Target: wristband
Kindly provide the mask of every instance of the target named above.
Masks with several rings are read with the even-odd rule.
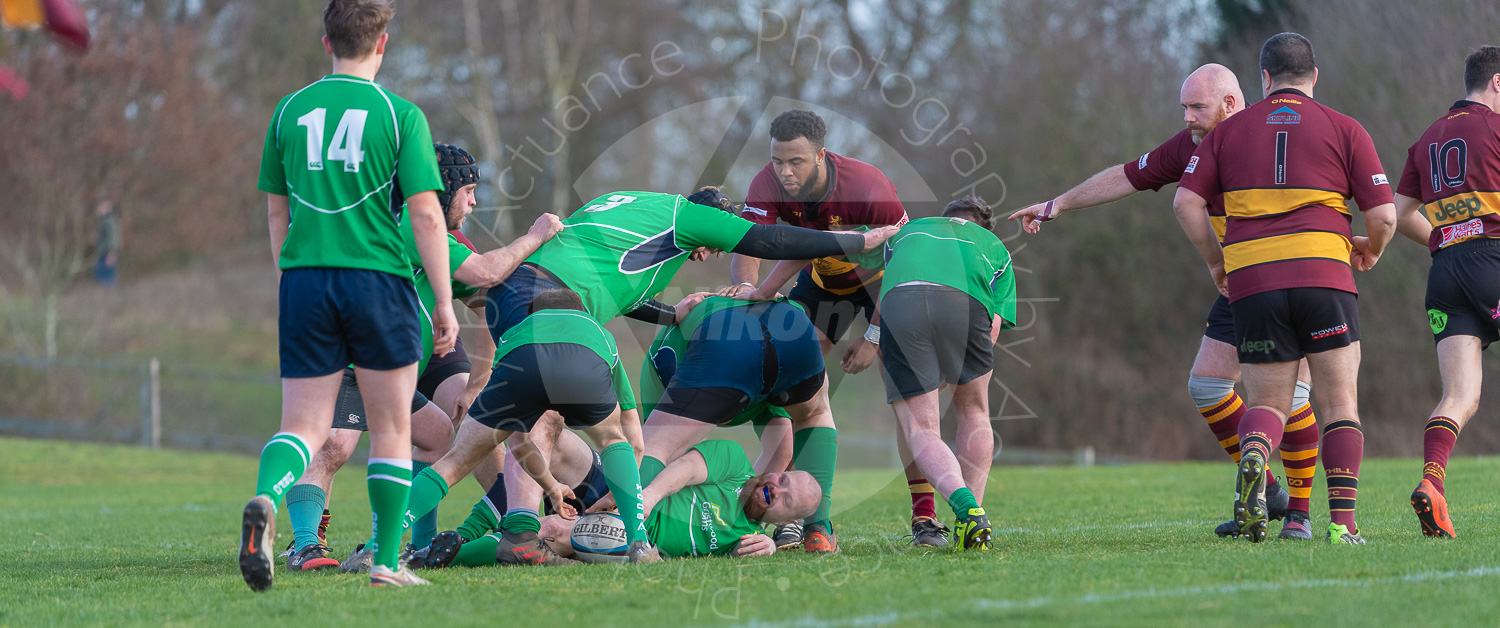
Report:
[[[1054,209],[1055,207],[1055,199],[1048,201],[1045,206],[1043,212],[1035,219],[1040,222],[1045,222],[1053,220],[1056,216]]]
[[[756,284],[754,284],[750,282],[741,282],[735,285],[739,286],[741,286],[740,285],[749,287],[753,289],[756,288]]]
[[[880,335],[881,331],[880,327],[874,324],[870,324],[867,328],[863,336],[864,340],[869,343],[875,345],[880,345]]]

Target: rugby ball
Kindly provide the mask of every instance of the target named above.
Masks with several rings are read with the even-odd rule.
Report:
[[[626,562],[628,546],[623,520],[615,513],[596,513],[581,516],[572,529],[571,544],[579,560],[589,563]]]

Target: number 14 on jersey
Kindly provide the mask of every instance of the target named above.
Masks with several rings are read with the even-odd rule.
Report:
[[[344,161],[344,172],[357,173],[365,155],[362,149],[362,138],[369,111],[357,109],[345,110],[340,120],[326,153],[326,161]],[[297,120],[298,125],[307,128],[307,168],[312,171],[322,171],[324,167],[324,144],[327,109],[321,107],[312,110]]]

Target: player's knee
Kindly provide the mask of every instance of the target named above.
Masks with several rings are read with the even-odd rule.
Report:
[[[1190,375],[1188,382],[1188,391],[1197,408],[1209,408],[1220,403],[1233,392],[1236,381],[1231,379]]]
[[[1307,382],[1298,381],[1293,392],[1292,410],[1295,412],[1307,406],[1310,402],[1311,388],[1311,384]]]

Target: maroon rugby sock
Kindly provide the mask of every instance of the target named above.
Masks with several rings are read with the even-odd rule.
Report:
[[[1437,416],[1429,419],[1423,437],[1424,459],[1423,477],[1432,483],[1434,487],[1440,494],[1444,493],[1444,482],[1447,463],[1457,438],[1459,430],[1458,423],[1447,417]]]
[[[1359,423],[1351,420],[1339,420],[1328,424],[1323,433],[1322,457],[1327,486],[1330,516],[1333,523],[1348,526],[1351,532],[1358,533],[1355,521],[1355,506],[1357,495],[1358,475],[1363,453],[1364,437]]]
[[[1282,440],[1284,425],[1277,413],[1269,409],[1257,407],[1246,412],[1240,423],[1239,439],[1242,455],[1256,450],[1264,461],[1269,460],[1271,452],[1276,450]]]

